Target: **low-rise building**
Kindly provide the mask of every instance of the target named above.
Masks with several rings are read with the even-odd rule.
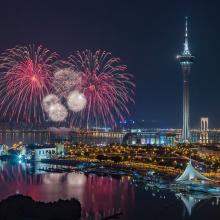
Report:
[[[27,145],[26,148],[26,155],[27,159],[29,159],[37,161],[41,161],[43,159],[49,159],[56,155],[57,150],[55,145],[48,144],[44,145],[32,144],[34,145]]]
[[[176,136],[176,132],[174,132],[170,130],[165,129],[155,130],[150,130],[144,129],[146,130],[138,129],[132,129],[131,131],[126,134],[123,140],[123,143],[131,145],[145,145],[149,144],[154,145],[173,145],[175,144]]]
[[[54,146],[46,146],[48,147],[36,148],[35,151],[35,161],[41,161],[43,159],[49,159],[56,154],[56,147]]]

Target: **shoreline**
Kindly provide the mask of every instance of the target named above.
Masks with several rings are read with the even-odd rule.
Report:
[[[181,174],[182,171],[169,167],[164,167],[160,166],[160,167],[149,164],[145,164],[145,166],[144,167],[137,163],[132,164],[129,166],[123,163],[111,164],[113,163],[95,161],[91,161],[79,159],[43,159],[39,162],[47,164],[62,165],[73,166],[77,163],[82,163],[95,164],[99,166],[104,166],[108,168],[118,169],[130,172],[139,172],[141,175],[145,175],[147,171],[154,171],[161,175],[161,177],[165,177],[173,179],[174,178],[180,174]]]
[[[103,161],[101,162],[96,160],[92,160],[92,161],[86,158],[76,159],[78,158],[70,159],[64,159],[60,158],[62,159],[44,159],[39,162],[41,162],[47,164],[62,165],[73,166],[77,163],[82,163],[95,164],[99,166],[104,166],[108,168],[119,169],[130,172],[138,172],[142,175],[145,175],[147,171],[153,171],[157,173],[162,178],[173,179],[173,180],[184,172],[184,168],[183,170],[179,169],[175,169],[174,167],[162,166],[157,166],[152,164],[140,163],[130,162],[129,164],[125,162],[115,163],[113,164],[107,161]],[[220,178],[219,180],[220,174],[218,173],[203,173],[206,177],[212,178],[215,183],[220,184]]]

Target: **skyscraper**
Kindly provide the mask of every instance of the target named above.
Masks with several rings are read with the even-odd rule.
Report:
[[[182,137],[182,142],[185,143],[190,142],[190,124],[189,105],[189,78],[191,70],[192,65],[194,61],[195,57],[191,55],[188,42],[188,31],[187,22],[187,18],[186,16],[185,31],[185,36],[184,49],[182,53],[180,53],[182,54],[177,56],[177,60],[178,60],[182,68],[183,80],[183,118]]]

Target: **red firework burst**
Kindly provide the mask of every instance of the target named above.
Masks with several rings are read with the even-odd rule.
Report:
[[[127,73],[127,66],[120,64],[120,59],[112,56],[111,53],[99,50],[94,53],[93,54],[90,50],[86,50],[81,52],[79,50],[75,55],[71,55],[68,60],[71,67],[74,71],[81,73],[81,78],[80,82],[76,85],[76,89],[82,92],[86,96],[87,100],[87,106],[81,113],[73,115],[73,120],[78,120],[83,125],[85,121],[87,125],[93,125],[109,125],[115,128],[116,124],[116,119],[123,120],[125,116],[129,113],[128,107],[127,106],[129,102],[134,102],[133,97],[134,92],[133,91],[135,86],[132,80],[133,76]]]
[[[43,97],[51,91],[52,87],[52,80],[54,67],[58,57],[57,53],[52,53],[47,49],[40,46],[36,47],[33,45],[28,46],[16,46],[15,48],[9,49],[2,53],[0,57],[0,69],[1,73],[0,78],[0,108],[2,115],[10,118],[11,121],[15,119],[18,123],[19,120],[36,123],[41,122],[44,117],[44,114],[42,108],[42,101]]]

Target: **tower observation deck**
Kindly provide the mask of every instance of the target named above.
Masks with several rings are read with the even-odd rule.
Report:
[[[182,141],[183,143],[187,143],[190,142],[190,123],[189,104],[189,77],[191,72],[191,68],[195,58],[196,57],[192,56],[189,48],[188,39],[188,20],[186,16],[185,31],[185,37],[184,48],[183,52],[179,55],[177,55],[177,59],[180,64],[182,68],[183,80],[183,118],[182,137]]]

